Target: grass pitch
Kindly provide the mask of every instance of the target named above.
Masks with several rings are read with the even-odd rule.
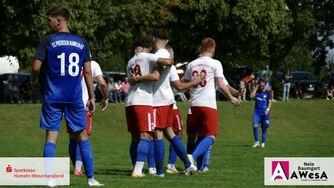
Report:
[[[108,187],[186,187],[264,187],[264,157],[334,157],[334,118],[333,113],[334,101],[316,100],[293,100],[289,102],[280,102],[274,103],[271,112],[271,124],[268,130],[268,140],[265,149],[259,148],[252,149],[253,137],[251,124],[254,102],[245,102],[239,107],[235,107],[227,102],[218,102],[219,118],[219,134],[213,148],[210,170],[205,174],[198,174],[188,177],[180,174],[174,175],[166,174],[165,178],[148,176],[141,179],[135,179],[130,177],[132,169],[128,150],[130,141],[130,136],[127,131],[125,119],[124,108],[122,104],[111,104],[105,112],[96,111],[93,122],[93,134],[91,138],[94,152],[96,179]],[[23,105],[10,105],[0,104],[0,157],[42,157],[45,132],[39,128],[40,105],[27,104]],[[68,136],[63,125],[57,145],[57,156],[68,156]],[[71,176],[71,187],[87,187],[86,178]],[[180,102],[178,104],[185,123],[188,103]],[[178,158],[177,167],[183,168],[183,165]],[[168,154],[168,141],[165,141],[166,155]],[[184,140],[186,140],[186,135],[184,130]],[[164,161],[167,162],[167,156]]]

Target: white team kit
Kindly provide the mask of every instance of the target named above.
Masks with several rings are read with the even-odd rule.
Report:
[[[153,85],[152,81],[143,81],[141,82],[130,86],[127,100],[125,106],[140,105],[144,105],[153,106]],[[127,74],[130,79],[132,76],[132,74],[137,75],[143,75],[150,74],[153,70],[153,69],[156,64],[158,57],[156,55],[148,53],[137,53],[133,58],[129,60],[127,67]]]
[[[199,106],[212,108],[217,110],[216,98],[216,94],[215,77],[220,77],[224,78],[222,65],[220,61],[213,59],[209,57],[204,56],[198,58],[190,63],[187,67],[184,77],[185,80],[191,80],[193,76],[200,75],[204,75],[205,77],[199,85],[195,86],[190,89],[191,93],[191,97],[190,106]]]
[[[103,76],[102,70],[101,69],[99,65],[96,61],[91,61],[91,66],[92,78],[94,81],[96,77],[101,75]],[[83,77],[81,82],[82,90],[82,99],[85,105],[86,105],[89,98],[87,87],[85,81],[85,80]]]
[[[166,66],[164,68],[160,74],[160,78],[159,80],[154,82],[153,85],[154,92],[153,93],[153,105],[154,107],[159,106],[166,106],[175,103],[173,91],[170,85],[170,82],[173,81],[171,77],[170,70],[171,70],[173,66],[171,67]],[[154,54],[158,57],[163,58],[170,58],[170,56],[169,52],[165,49],[160,49]],[[175,78],[176,77],[172,78],[175,79]]]

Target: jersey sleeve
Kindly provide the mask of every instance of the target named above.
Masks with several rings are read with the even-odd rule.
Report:
[[[175,80],[180,80],[180,79],[177,73],[176,67],[173,65],[172,67],[171,65],[170,72],[170,82],[177,81]]]
[[[91,61],[92,73],[92,75],[94,79],[98,76],[103,75],[102,71],[98,63],[94,61]]]
[[[214,76],[215,77],[224,77],[222,64],[221,63],[220,61],[216,61],[215,65]]]
[[[159,57],[160,56],[158,56],[154,54],[148,53],[148,56],[147,57],[149,62],[152,63],[156,63]]]
[[[229,84],[224,75],[223,76],[223,81],[226,86],[229,85]]]
[[[92,56],[90,50],[90,48],[87,42],[85,41],[84,40],[85,45],[84,52],[84,62],[91,61],[92,61]]]
[[[47,46],[46,44],[47,38],[45,37],[41,39],[38,45],[36,53],[34,58],[37,59],[41,60],[42,62],[46,60],[47,52]]]

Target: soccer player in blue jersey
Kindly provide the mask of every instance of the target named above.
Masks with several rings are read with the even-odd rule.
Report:
[[[261,123],[262,135],[262,142],[261,147],[264,148],[265,146],[266,141],[267,137],[267,130],[269,127],[270,111],[272,104],[272,97],[271,92],[265,89],[266,83],[266,81],[261,79],[260,81],[259,79],[259,83],[251,93],[251,98],[255,98],[255,105],[253,117],[253,131],[255,142],[253,146],[252,145],[253,148],[258,147],[260,146],[258,128]]]
[[[82,100],[82,91],[80,74],[82,67],[89,95],[89,99],[87,103],[87,108],[94,113],[95,107],[92,76],[91,75],[91,57],[89,47],[86,41],[75,35],[70,33],[68,28],[69,12],[66,8],[61,7],[57,7],[50,10],[47,14],[50,30],[52,33],[42,38],[38,46],[34,61],[32,67],[31,81],[35,84],[37,75],[39,72],[43,88],[43,103],[41,111],[40,123],[40,127],[46,130],[46,136],[44,146],[44,157],[56,157],[56,143],[61,125],[61,120],[64,113],[67,124],[71,129],[79,145],[86,174],[89,186],[103,186],[99,182],[94,179],[94,169],[92,148],[85,131],[86,127],[86,115],[85,107]],[[52,187],[56,186],[55,182],[50,181],[48,185]]]

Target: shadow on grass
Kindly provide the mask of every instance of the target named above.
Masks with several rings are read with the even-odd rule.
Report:
[[[128,168],[124,169],[126,168],[120,169],[122,168],[114,168],[110,167],[112,168],[108,168],[100,169],[102,168],[96,169],[95,174],[100,175],[111,175],[126,176],[130,176],[132,172],[132,170]]]
[[[238,147],[247,148],[251,148],[252,145],[248,144],[236,145],[238,144],[222,144],[222,147]]]

